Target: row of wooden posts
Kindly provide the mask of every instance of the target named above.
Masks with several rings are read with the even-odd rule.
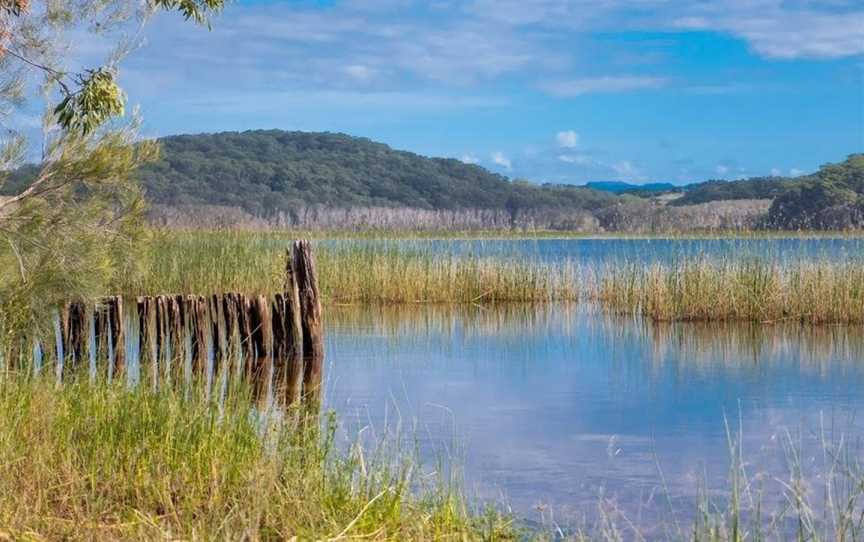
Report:
[[[62,363],[58,371],[59,376],[79,368],[88,360],[107,359],[107,374],[112,378],[122,377],[133,362],[137,364],[140,380],[151,379],[156,385],[178,379],[180,367],[188,368],[192,376],[219,375],[247,379],[259,395],[270,392],[289,405],[303,397],[317,397],[321,385],[324,354],[321,304],[312,252],[308,241],[297,241],[286,253],[284,292],[271,296],[228,293],[213,295],[163,295],[126,298],[119,296],[108,297],[94,303],[70,302],[60,310],[57,347]]]

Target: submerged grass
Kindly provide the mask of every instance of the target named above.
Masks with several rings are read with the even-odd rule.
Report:
[[[762,323],[792,321],[808,324],[864,323],[864,266],[859,262],[794,262],[783,264],[758,260],[742,261],[706,261],[685,261],[675,264],[657,264],[649,267],[629,266],[606,269],[592,280],[592,296],[602,304],[618,312],[639,314],[658,321],[748,321]]]
[[[0,539],[153,540],[348,540],[510,540],[517,537],[508,520],[492,511],[473,513],[454,485],[437,477],[422,474],[410,455],[393,450],[370,453],[357,446],[344,450],[334,447],[332,423],[324,431],[304,429],[297,416],[256,413],[246,393],[233,393],[223,405],[215,405],[200,395],[88,381],[69,382],[57,387],[53,379],[12,377],[0,381],[0,530]]]

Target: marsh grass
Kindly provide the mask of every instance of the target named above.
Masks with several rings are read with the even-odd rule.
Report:
[[[766,323],[789,321],[810,324],[864,323],[864,265],[858,260],[828,261],[733,258],[722,260],[704,258],[649,265],[626,263],[584,268],[572,261],[548,262],[530,258],[522,259],[482,256],[413,243],[355,241],[316,244],[319,284],[326,304],[351,304],[459,303],[463,304],[540,303],[589,299],[620,314],[639,314],[657,321],[744,321]],[[141,265],[142,273],[121,276],[111,292],[133,295],[172,293],[205,294],[229,291],[269,294],[281,291],[284,274],[285,252],[291,234],[267,232],[209,231],[158,231]]]
[[[864,265],[857,262],[834,263],[829,261],[776,263],[759,260],[689,260],[671,264],[656,264],[648,267],[631,265],[617,268],[607,268],[596,274],[591,282],[592,295],[600,304],[620,313],[639,314],[657,321],[747,321],[761,323],[788,321],[810,324],[864,323]]]
[[[403,249],[394,244],[373,244],[359,242],[355,244],[316,245],[315,251],[320,289],[326,302],[343,304],[362,303],[466,303],[541,302],[575,300],[578,296],[578,283],[575,266],[488,258],[450,253],[437,253],[427,249]],[[269,294],[281,291],[284,278],[285,250],[290,242],[283,235],[243,232],[158,232],[155,237],[140,276],[124,276],[114,287],[115,292],[133,295],[145,295],[179,292],[190,294],[205,294],[228,291]]]
[[[342,247],[321,251],[319,269],[325,297],[333,303],[491,303],[571,301],[578,299],[578,281],[575,267],[568,264],[546,264],[534,261],[518,261],[443,253],[404,250],[393,247],[380,248],[366,245]]]
[[[200,395],[82,380],[56,385],[53,379],[9,376],[0,382],[0,529],[0,538],[39,540],[143,540],[166,539],[201,540],[434,540],[510,540],[516,536],[510,522],[495,512],[471,510],[453,482],[423,471],[408,452],[392,448],[363,449],[359,444],[343,450],[334,446],[335,421],[329,416],[324,428],[299,422],[305,418],[297,411],[278,414],[253,410],[248,394],[236,391],[218,405]]]

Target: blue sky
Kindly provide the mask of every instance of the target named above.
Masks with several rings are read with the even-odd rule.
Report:
[[[121,78],[131,102],[141,104],[148,135],[270,128],[341,132],[366,137],[421,154],[452,157],[473,162],[506,175],[541,182],[583,183],[590,180],[665,181],[680,183],[709,179],[806,172],[864,149],[864,3],[848,0],[600,0],[435,0],[239,1],[214,20],[211,29],[191,27],[175,16],[160,16],[147,28],[147,44],[123,63]]]

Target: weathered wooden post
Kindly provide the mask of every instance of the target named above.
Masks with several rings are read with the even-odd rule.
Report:
[[[126,339],[123,300],[122,296],[115,296],[109,303],[108,307],[112,336],[110,339],[112,344],[114,358],[111,372],[112,378],[118,378],[124,374],[126,362]]]
[[[208,345],[210,322],[210,316],[207,298],[203,296],[190,296],[190,300],[193,307],[194,321],[195,354],[193,358],[193,374],[200,378],[206,376],[207,364],[207,360],[209,353]]]
[[[314,260],[309,241],[303,240],[294,242],[293,249],[293,268],[298,290],[299,303],[301,320],[303,355],[304,361],[303,396],[312,406],[317,405],[320,398],[320,391],[324,356],[323,327],[320,293],[318,287]]]
[[[267,297],[258,295],[253,300],[253,314],[257,325],[254,331],[256,358],[256,363],[254,373],[254,388],[258,403],[265,403],[272,379],[273,355],[273,340],[272,319],[270,311],[270,303]]]
[[[283,366],[279,372],[280,377],[283,381],[282,398],[287,406],[299,401],[301,397],[304,369],[303,332],[302,327],[300,298],[293,254],[289,248],[286,252],[286,258],[284,292],[282,296],[277,296],[277,305],[282,312],[281,316],[279,360]]]
[[[186,383],[203,376],[208,386],[222,377],[243,379],[250,383],[257,398],[269,400],[271,390],[277,402],[290,405],[303,400],[316,409],[320,400],[324,354],[322,309],[314,259],[309,241],[295,241],[286,253],[285,272],[283,292],[274,296],[248,295],[233,293],[206,296],[187,294],[130,297],[114,296],[102,298],[93,306],[80,302],[66,303],[60,307],[54,324],[57,353],[70,363],[58,366],[58,377],[64,377],[60,370],[71,371],[89,356],[88,368],[106,358],[109,362],[108,372],[114,378],[124,378],[128,364],[138,360],[141,382],[159,386]],[[15,361],[6,359],[7,370]]]

